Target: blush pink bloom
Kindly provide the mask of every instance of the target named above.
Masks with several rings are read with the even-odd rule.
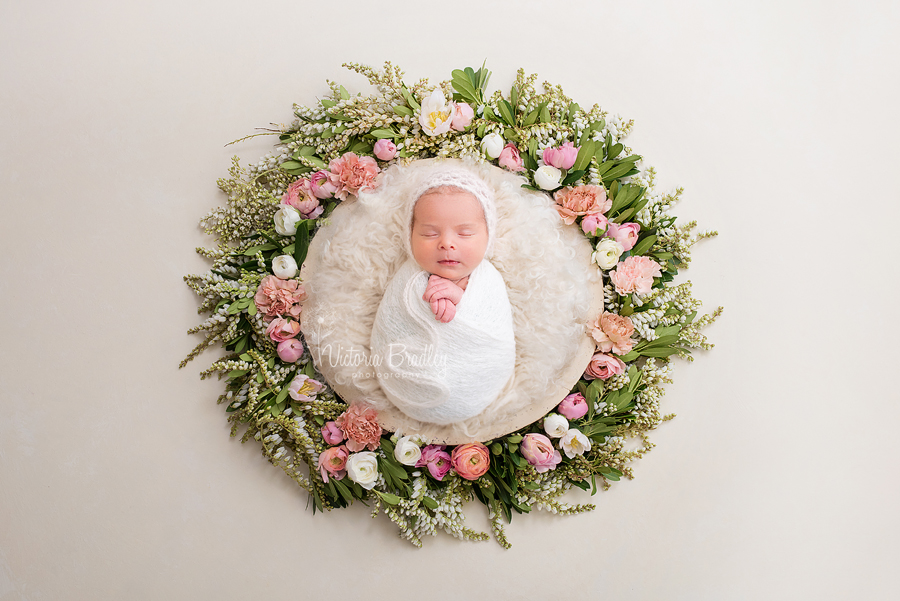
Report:
[[[537,472],[542,473],[554,469],[561,461],[561,454],[553,446],[549,438],[542,434],[534,433],[529,433],[524,436],[519,448],[521,454]]]
[[[341,446],[328,448],[320,454],[318,464],[321,476],[324,482],[328,483],[329,479],[329,475],[337,480],[343,479],[346,474],[346,466],[349,455],[348,448],[342,445]]]
[[[313,219],[319,216],[324,210],[320,205],[318,200],[312,192],[309,180],[302,178],[295,181],[289,185],[287,191],[283,196],[281,200],[281,204],[291,206],[297,210],[302,215],[304,219]]]
[[[646,294],[651,291],[654,277],[661,277],[661,266],[650,258],[643,256],[630,256],[618,264],[615,270],[609,272],[609,276],[618,294],[623,295],[634,293]]]
[[[635,245],[638,239],[640,229],[640,225],[636,223],[628,223],[620,224],[610,223],[606,235],[614,239],[621,244],[625,251],[631,250]]]
[[[429,472],[436,480],[441,481],[451,468],[451,459],[450,454],[445,451],[445,445],[428,445],[422,449],[422,455],[415,465],[418,467],[427,467]]]
[[[594,236],[599,229],[602,235],[602,233],[607,230],[609,223],[607,218],[601,213],[588,213],[582,220],[581,225],[584,233]]]
[[[361,451],[365,448],[373,452],[380,444],[382,429],[377,420],[377,413],[373,408],[360,404],[353,404],[335,420],[336,425],[340,428],[348,439],[347,446],[353,452]]]
[[[558,148],[545,148],[542,155],[544,163],[560,169],[568,170],[573,166],[576,160],[580,147],[574,147],[573,142],[567,142]]]
[[[585,379],[592,380],[597,378],[605,380],[615,375],[618,375],[624,372],[625,368],[624,362],[616,356],[602,353],[595,353],[592,358],[584,374]]]
[[[597,344],[598,349],[605,353],[611,352],[617,355],[623,355],[631,351],[635,342],[632,338],[635,330],[632,321],[629,317],[605,312],[594,322],[591,334]]]
[[[254,297],[254,301],[259,311],[264,314],[265,321],[272,321],[276,316],[287,315],[296,319],[301,313],[301,302],[305,300],[307,296],[303,287],[295,280],[283,280],[273,275],[269,275],[263,278]]]
[[[464,131],[471,123],[474,117],[474,111],[468,103],[460,102],[453,105],[452,112],[451,129],[458,131]]]
[[[324,440],[327,444],[334,445],[338,444],[344,440],[344,434],[334,421],[327,421],[321,430]]]
[[[490,453],[486,446],[477,442],[460,445],[454,448],[451,454],[451,464],[459,476],[467,480],[475,480],[483,475],[488,471],[490,464]]]
[[[300,331],[300,327],[299,322],[289,319],[278,317],[273,320],[267,327],[266,332],[273,341],[279,343],[286,341],[297,336]]]
[[[309,188],[312,195],[319,199],[324,199],[331,198],[334,194],[337,188],[331,182],[329,178],[329,172],[324,170],[320,170],[311,175],[309,181]]]
[[[276,350],[279,357],[284,363],[294,363],[302,357],[304,353],[304,349],[301,341],[296,338],[292,338],[279,343]]]
[[[602,186],[588,185],[574,187],[567,187],[555,192],[554,197],[557,204],[556,209],[567,225],[574,223],[577,217],[593,213],[604,213],[611,207],[612,201],[606,197],[606,189]]]
[[[574,393],[565,397],[561,403],[557,407],[558,412],[569,420],[573,420],[578,419],[587,414],[588,410],[587,402],[584,396],[580,393]]]
[[[357,196],[361,190],[377,188],[376,177],[380,170],[374,158],[366,156],[360,157],[354,153],[348,152],[337,159],[333,159],[329,165],[330,172],[329,179],[336,189],[334,196],[345,201],[349,195]]]
[[[499,155],[499,165],[508,169],[514,172],[519,172],[524,171],[524,163],[516,146],[512,143],[507,143]]]
[[[317,394],[325,386],[320,382],[311,378],[304,374],[299,374],[294,377],[289,386],[288,393],[290,397],[297,401],[303,402],[315,399]]]
[[[376,141],[373,148],[373,152],[377,158],[383,161],[391,161],[397,154],[397,148],[393,141],[387,138],[383,138]]]

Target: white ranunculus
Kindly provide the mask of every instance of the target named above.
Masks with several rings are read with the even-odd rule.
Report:
[[[421,103],[421,109],[419,121],[425,133],[431,136],[436,136],[448,132],[450,129],[454,111],[454,107],[452,103],[447,103],[442,91],[438,88],[433,91],[431,95],[423,99]]]
[[[378,479],[377,458],[375,453],[370,451],[364,451],[351,454],[347,461],[346,465],[347,475],[352,481],[357,483],[365,489],[370,490],[374,487]]]
[[[542,190],[553,190],[558,187],[562,176],[562,174],[560,170],[550,165],[543,165],[534,172],[534,181]]]
[[[283,236],[295,235],[298,223],[303,219],[300,213],[294,207],[287,205],[281,205],[274,215],[274,222],[277,233]]]
[[[273,271],[275,276],[281,279],[290,279],[297,275],[298,271],[298,267],[294,258],[290,255],[282,255],[273,259],[272,264]]]
[[[495,159],[499,157],[505,145],[504,139],[498,133],[490,133],[482,139],[481,146],[482,151],[491,159]]]
[[[582,455],[586,452],[591,450],[591,443],[590,439],[576,428],[573,428],[568,430],[560,440],[560,446],[570,460],[578,455]]]
[[[397,442],[394,449],[394,457],[402,464],[408,466],[413,466],[417,463],[421,456],[421,448],[413,441],[411,436],[402,436]]]
[[[592,261],[598,264],[601,269],[608,270],[616,266],[622,253],[624,252],[624,247],[618,242],[611,238],[604,238],[597,244],[596,251],[592,253]]]
[[[563,416],[558,414],[552,413],[544,417],[544,423],[543,427],[548,436],[552,438],[559,438],[566,434],[569,429],[569,421]]]

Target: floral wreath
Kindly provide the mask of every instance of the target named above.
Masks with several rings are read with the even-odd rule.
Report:
[[[484,68],[453,70],[451,79],[433,87],[425,79],[407,87],[400,69],[387,62],[382,72],[353,62],[344,66],[367,77],[378,93],[352,96],[343,86],[328,81],[332,94],[311,107],[294,105],[296,119],[290,126],[263,132],[280,136],[275,149],[246,170],[234,158],[229,178],[217,181],[229,201],[200,220],[207,233],[217,237],[216,249],[196,249],[214,263],[208,272],[184,278],[202,299],[199,312],[211,315],[188,333],[204,332],[206,338],[181,362],[182,367],[208,347],[221,342],[228,354],[201,373],[203,378],[216,374],[228,382],[218,402],[226,404],[233,437],[243,429],[242,441],[258,440],[264,455],[308,492],[313,512],[345,507],[358,501],[386,514],[400,529],[400,536],[421,547],[421,537],[442,529],[461,539],[486,540],[488,535],[465,527],[462,505],[474,498],[488,507],[493,535],[502,546],[509,547],[502,522],[537,508],[571,515],[596,508],[593,504],[568,504],[559,498],[574,486],[592,493],[634,473],[627,464],[651,449],[648,433],[669,418],[658,411],[664,383],[671,382],[671,356],[691,359],[690,350],[712,348],[700,330],[720,316],[721,308],[701,317],[689,283],[674,284],[674,276],[689,264],[692,244],[717,232],[692,233],[695,221],[678,227],[669,210],[680,198],[681,188],[667,195],[654,190],[655,172],[621,142],[633,125],[594,106],[587,111],[546,82],[538,94],[535,75],[526,76],[520,68],[509,95],[484,93],[491,73]],[[543,419],[498,438],[448,447],[382,430],[375,409],[359,404],[348,405],[325,383],[305,348],[299,320],[306,294],[298,275],[312,238],[337,205],[379,185],[379,172],[392,163],[434,157],[474,158],[518,173],[527,180],[526,188],[545,193],[565,224],[581,229],[594,247],[592,262],[605,274],[604,309],[590,328],[597,349],[576,386]],[[638,449],[625,450],[626,439],[638,439]]]

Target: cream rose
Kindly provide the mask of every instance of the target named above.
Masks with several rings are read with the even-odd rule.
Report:
[[[295,235],[298,223],[302,220],[302,216],[294,207],[287,205],[281,205],[279,209],[275,212],[274,219],[275,228],[278,234],[284,236]]]
[[[481,149],[489,159],[497,159],[503,150],[505,143],[504,139],[498,133],[490,133],[483,138],[481,144]]]
[[[282,255],[273,259],[272,264],[273,271],[275,276],[281,279],[289,279],[294,277],[298,272],[298,268],[295,259],[289,255]]]
[[[602,270],[609,270],[617,265],[620,257],[624,251],[623,245],[611,238],[603,238],[598,244],[594,253],[592,253],[592,261],[596,263]]]
[[[375,453],[370,451],[363,451],[352,454],[347,461],[346,465],[347,475],[353,482],[357,483],[365,489],[370,490],[374,487],[378,479],[377,458]]]
[[[454,107],[452,103],[448,104],[441,90],[436,88],[431,95],[422,100],[421,105],[421,111],[419,121],[425,133],[431,136],[436,136],[448,132],[451,126],[454,115]]]
[[[411,436],[402,436],[397,442],[394,449],[394,456],[401,464],[409,466],[414,466],[419,460],[422,454],[419,446],[413,441]]]
[[[542,190],[552,190],[558,187],[561,179],[562,174],[560,170],[550,165],[544,165],[536,170],[534,173],[534,181]]]
[[[567,419],[561,415],[552,413],[545,417],[543,427],[545,431],[550,438],[559,438],[565,435],[569,428],[569,424]]]

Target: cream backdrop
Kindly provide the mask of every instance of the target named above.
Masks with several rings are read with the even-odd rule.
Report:
[[[0,399],[0,600],[318,598],[537,599],[896,599],[898,587],[898,446],[896,276],[898,94],[900,10],[896,2],[759,1],[753,2],[459,2],[451,3],[231,1],[7,1],[0,5],[0,249],[2,253]],[[309,103],[335,78],[354,91],[367,90],[364,80],[340,68],[344,60],[379,65],[388,58],[406,68],[408,79],[448,77],[451,68],[480,64],[487,57],[494,87],[508,87],[518,66],[558,84],[583,105],[596,102],[637,122],[629,144],[657,167],[663,187],[686,187],[677,215],[720,230],[720,238],[698,245],[689,275],[707,309],[724,304],[726,314],[707,332],[718,347],[692,364],[679,364],[663,408],[679,415],[655,433],[656,450],[635,465],[636,477],[592,498],[599,509],[579,517],[516,516],[508,532],[514,548],[459,542],[442,533],[419,550],[398,539],[387,519],[370,520],[364,507],[313,517],[302,491],[250,446],[229,438],[217,382],[198,380],[212,353],[179,371],[176,365],[197,341],[184,333],[197,322],[196,299],[180,278],[206,267],[192,249],[208,242],[196,222],[221,199],[215,185],[234,153],[253,160],[268,148],[268,138],[225,148],[226,143],[270,124],[290,121],[292,102]],[[471,504],[471,524],[486,527],[484,511]]]

